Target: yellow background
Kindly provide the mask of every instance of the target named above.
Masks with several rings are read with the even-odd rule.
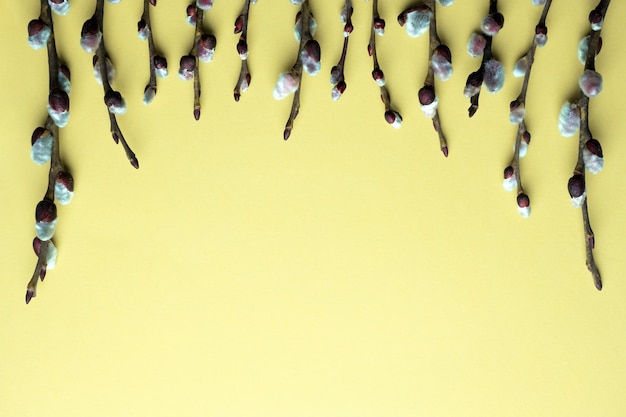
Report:
[[[0,0],[1,141],[0,164],[0,416],[407,417],[626,416],[626,216],[624,84],[624,1],[612,2],[603,32],[604,45],[596,66],[605,80],[605,91],[591,102],[591,129],[604,147],[606,167],[600,175],[588,177],[590,216],[596,236],[596,258],[604,279],[604,291],[597,292],[585,267],[581,213],[571,207],[566,186],[576,159],[577,138],[560,138],[556,118],[563,101],[575,98],[581,67],[576,57],[577,43],[588,30],[587,15],[595,0],[555,1],[548,19],[549,43],[538,51],[529,92],[526,119],[533,138],[527,157],[522,160],[523,180],[532,201],[532,216],[523,220],[517,213],[513,195],[501,188],[502,172],[510,159],[516,128],[508,122],[508,103],[517,96],[522,81],[511,76],[512,65],[528,47],[541,10],[528,0],[500,1],[507,24],[494,41],[494,51],[507,69],[506,87],[496,96],[483,92],[476,117],[467,119],[468,100],[461,96],[466,77],[480,65],[465,53],[466,40],[487,10],[487,1],[460,1],[439,11],[440,36],[452,48],[455,73],[450,82],[437,84],[442,122],[449,140],[450,156],[446,161],[440,153],[435,132],[418,107],[416,93],[425,76],[428,38],[410,39],[395,18],[409,2],[381,1],[380,12],[387,22],[386,36],[378,39],[379,54],[393,102],[405,119],[401,130],[386,125],[367,53],[372,4],[357,0],[345,74],[348,87],[340,102],[331,102],[328,73],[340,56],[342,37],[338,14],[342,1],[313,1],[322,53],[322,74],[302,81],[302,108],[289,142],[281,140],[292,98],[275,102],[271,93],[278,74],[291,66],[298,48],[291,31],[297,8],[285,0],[262,0],[251,8],[249,40],[252,84],[238,104],[231,97],[240,64],[231,27],[243,2],[218,0],[205,19],[219,40],[214,61],[201,67],[203,113],[200,122],[192,120],[192,85],[177,78],[178,59],[190,49],[193,31],[185,22],[185,0],[161,0],[152,14],[157,45],[170,63],[170,77],[160,81],[154,104],[145,108],[141,101],[148,75],[147,46],[135,33],[143,2],[127,0],[105,7],[105,38],[118,74],[113,86],[124,94],[129,110],[118,122],[142,164],[136,172],[110,138],[101,87],[93,80],[91,57],[79,48],[80,28],[93,12],[94,2],[74,0],[69,16],[55,18],[59,55],[72,69],[71,121],[61,133],[62,158],[75,177],[76,195],[70,206],[60,206],[55,242],[59,250],[57,269],[49,272],[30,305],[24,305],[24,293],[36,261],[31,248],[35,206],[45,191],[47,169],[30,161],[30,134],[44,121],[48,89],[46,53],[28,48],[26,26],[39,12],[39,1]]]

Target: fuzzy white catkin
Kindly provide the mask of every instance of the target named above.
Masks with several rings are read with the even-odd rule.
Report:
[[[38,165],[42,165],[46,163],[51,159],[53,143],[53,139],[52,135],[48,134],[49,135],[42,138],[37,139],[31,148],[31,159]]]
[[[30,47],[36,50],[40,49],[46,46],[48,41],[51,34],[51,29],[47,26],[46,26],[37,33],[28,37],[28,43]]]
[[[49,240],[53,237],[58,219],[54,219],[53,221],[49,222],[36,222],[35,227],[37,236],[40,240],[45,241]]]
[[[482,55],[486,46],[486,41],[485,37],[481,34],[477,33],[473,33],[470,37],[467,44],[467,51],[470,56],[475,58]]]
[[[435,95],[435,98],[432,103],[431,103],[427,105],[421,105],[420,103],[420,107],[426,117],[431,119],[435,116],[439,101],[437,95]]]
[[[284,73],[280,74],[277,82],[273,91],[273,97],[277,100],[281,100],[293,93],[299,88],[299,79],[296,79],[289,71]]]
[[[62,112],[59,112],[51,108],[49,104],[47,106],[49,116],[50,116],[55,125],[61,128],[62,128],[68,125],[70,113],[67,110]]]
[[[515,64],[513,70],[513,76],[517,78],[523,77],[525,74],[528,68],[528,58],[525,54],[525,56],[519,59]]]
[[[59,15],[67,15],[70,9],[70,4],[68,0],[64,1],[64,2],[59,4],[51,2],[52,1],[48,0],[48,2],[52,11]]]
[[[213,6],[213,0],[197,0],[196,2],[196,6],[201,9],[204,10],[208,10],[212,8]]]
[[[109,83],[112,83],[116,75],[116,71],[112,63],[108,57],[105,58],[106,66],[107,76]],[[94,76],[98,84],[102,86],[102,79],[101,75],[100,66],[98,62],[94,66]]]
[[[515,108],[510,111],[509,119],[512,124],[518,124],[522,122],[524,118],[526,110],[524,106],[523,105]]]
[[[145,90],[143,98],[143,104],[147,106],[147,105],[151,104],[151,103],[155,97],[156,93],[155,89],[153,88],[149,88]]]
[[[531,209],[530,211],[530,206],[524,207],[519,207],[518,205],[518,213],[524,218],[528,218],[530,215]]]
[[[449,6],[453,4],[454,2],[454,0],[437,0],[437,2],[443,6]]]
[[[424,11],[420,10],[412,11],[406,15],[406,21],[405,26],[407,33],[410,37],[418,37],[425,33],[429,29],[430,21],[432,13],[429,9]]]
[[[502,89],[504,82],[505,75],[503,65],[498,61],[494,59],[490,59],[485,65],[484,84],[487,90],[491,93],[496,93]]]
[[[160,78],[166,78],[168,75],[168,69],[166,68],[156,68],[155,71],[156,76]]]
[[[50,242],[49,240],[46,256],[46,268],[49,270],[54,269],[56,266],[57,254],[58,253],[57,249],[51,240]]]
[[[297,20],[294,27],[294,37],[298,43],[301,39],[302,23],[302,19],[301,17],[297,19]],[[317,28],[317,23],[314,17],[311,15],[309,18],[309,30],[311,34],[311,36],[314,36],[316,32]]]
[[[586,197],[586,189],[581,196],[577,197],[572,197],[571,199],[571,203],[574,208],[578,208],[581,207]]]
[[[560,134],[565,137],[569,137],[573,136],[580,127],[580,113],[578,107],[574,104],[569,102],[565,102],[561,108],[559,115],[559,121],[558,125]]]
[[[583,159],[586,169],[592,174],[597,174],[603,169],[604,165],[604,159],[601,157],[592,153],[585,147],[583,150]]]
[[[300,56],[304,71],[309,75],[314,76],[318,74],[321,68],[321,61],[310,54],[306,50],[302,50]]]
[[[441,54],[434,54],[431,61],[432,67],[435,75],[442,81],[447,81],[452,76],[453,72],[452,64]]]
[[[69,96],[69,94],[71,90],[71,84],[69,79],[62,71],[58,71],[58,82],[61,89],[63,89]]]
[[[60,204],[65,205],[69,204],[74,196],[74,192],[69,190],[65,185],[57,181],[54,188],[55,192],[55,198]]]
[[[510,192],[517,187],[517,183],[515,175],[511,175],[509,178],[505,178],[503,181],[502,185],[505,191]]]
[[[603,80],[601,74],[593,70],[587,69],[582,74],[579,79],[579,86],[581,90],[587,97],[592,98],[596,97],[601,93],[603,86]]]

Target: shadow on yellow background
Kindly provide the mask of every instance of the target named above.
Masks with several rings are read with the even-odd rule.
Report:
[[[474,119],[467,119],[468,100],[461,94],[468,74],[480,65],[465,53],[465,43],[487,11],[488,2],[462,1],[438,11],[439,34],[453,52],[454,76],[438,86],[441,120],[449,141],[450,158],[442,158],[435,131],[419,109],[417,94],[426,73],[428,37],[410,39],[395,20],[409,2],[380,2],[380,14],[387,22],[386,34],[376,42],[392,100],[405,119],[401,130],[386,125],[367,50],[372,4],[356,0],[346,71],[347,90],[339,102],[330,101],[329,71],[339,58],[343,37],[338,14],[343,1],[312,2],[322,51],[322,74],[302,82],[302,108],[288,143],[281,138],[292,100],[274,101],[271,91],[279,73],[290,69],[298,49],[292,33],[297,7],[284,0],[262,0],[251,7],[249,35],[251,87],[238,104],[231,97],[240,66],[232,25],[243,2],[218,0],[205,19],[218,39],[214,62],[201,66],[203,114],[199,122],[193,121],[193,85],[177,78],[178,59],[189,51],[194,31],[185,23],[185,1],[162,1],[152,10],[155,41],[170,63],[170,77],[161,81],[154,103],[146,108],[141,101],[148,76],[147,46],[135,34],[143,2],[127,0],[105,8],[107,47],[118,72],[114,85],[125,96],[129,109],[118,121],[142,166],[136,172],[110,138],[101,87],[93,80],[91,57],[79,47],[80,26],[93,12],[94,2],[74,1],[69,16],[54,18],[59,54],[72,70],[71,121],[61,132],[62,158],[75,179],[76,195],[71,205],[60,207],[55,242],[59,252],[57,269],[50,271],[29,306],[24,306],[24,292],[36,261],[31,248],[34,208],[45,192],[47,169],[30,162],[30,134],[45,120],[48,89],[46,53],[27,47],[26,24],[39,13],[38,1],[1,1],[2,151],[0,155],[1,192],[0,416],[151,416],[279,417],[622,416],[626,414],[625,218],[626,188],[619,155],[624,155],[623,72],[626,67],[622,34],[626,5],[615,0],[610,7],[596,68],[604,75],[605,91],[591,102],[591,129],[603,143],[606,167],[600,175],[587,177],[591,220],[596,234],[596,259],[604,279],[604,291],[597,292],[584,265],[584,242],[580,211],[571,207],[566,184],[576,160],[577,138],[561,138],[557,128],[558,111],[565,100],[576,98],[581,67],[576,58],[576,45],[588,29],[587,16],[595,1],[555,1],[548,19],[549,43],[538,51],[530,83],[526,120],[534,141],[522,163],[524,185],[532,200],[532,216],[523,220],[517,213],[513,195],[502,190],[502,172],[510,159],[516,128],[508,122],[509,102],[517,96],[522,81],[511,76],[512,65],[529,46],[540,10],[528,1],[500,1],[507,23],[492,47],[507,69],[505,88],[496,95],[481,93],[481,107]]]

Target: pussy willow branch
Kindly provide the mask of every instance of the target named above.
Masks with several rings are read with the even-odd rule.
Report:
[[[437,30],[436,11],[436,0],[425,0],[425,5],[430,8],[432,12],[432,16],[430,20],[429,33],[429,50],[428,69],[425,84],[433,87],[433,91],[436,91],[435,86],[434,71],[432,65],[432,58],[436,49],[441,43]],[[442,130],[438,110],[436,108],[434,116],[432,119],[434,130],[438,133],[441,151],[445,157],[448,157],[448,147],[447,142]]]
[[[585,235],[586,259],[586,266],[592,275],[595,285],[598,290],[602,290],[602,281],[601,276],[594,259],[593,252],[595,245],[595,237],[590,222],[587,202],[588,196],[588,192],[582,204],[582,210],[583,224]],[[588,141],[592,139],[592,135],[589,126],[589,98],[581,91],[577,104],[580,109],[581,122],[580,127],[578,156],[576,165],[573,173],[585,176],[585,163],[583,157],[583,151]],[[585,65],[585,70],[595,70],[595,57],[597,52],[597,48],[600,41],[601,29],[592,31],[589,42]],[[604,17],[610,4],[610,0],[601,0],[596,8]]]
[[[198,49],[198,44],[203,33],[203,27],[204,11],[197,7],[196,22],[194,36],[194,42],[189,54],[194,57],[195,61],[194,72],[194,119],[199,121],[201,112],[201,104],[200,100],[201,94],[201,85],[199,69],[199,59],[197,51]]]
[[[59,87],[58,76],[60,66],[56,46],[51,9],[47,0],[41,0],[41,7],[40,18],[51,30],[47,45],[49,84],[50,91]],[[54,185],[58,174],[63,168],[60,158],[59,129],[48,115],[45,128],[49,131],[53,138],[53,142],[48,179],[48,184],[44,199],[54,202]],[[28,303],[32,297],[36,297],[36,290],[39,279],[43,279],[47,263],[48,241],[41,242],[38,258],[34,272],[27,286],[26,301]]]
[[[104,22],[104,0],[97,0],[96,7],[95,16],[98,26],[102,33],[102,37],[96,52],[103,87],[105,96],[113,90],[108,80],[106,62],[107,53],[105,47]],[[119,126],[115,115],[109,111],[108,111],[110,122],[110,129],[113,139],[116,144],[121,142],[127,157],[132,166],[137,169],[139,168],[139,163],[136,156],[127,143]]]
[[[372,23],[370,33],[370,39],[368,47],[368,51],[372,57],[373,61],[373,66],[374,70],[380,70],[380,66],[377,57],[376,41],[376,37],[374,25],[374,21],[380,17],[378,10],[378,0],[372,0]],[[390,111],[395,111],[392,109],[390,95],[385,85],[381,85],[380,90],[381,98],[384,104],[385,108],[385,112]]]
[[[300,85],[295,92],[289,117],[286,123],[283,135],[284,140],[288,140],[293,129],[293,125],[294,121],[298,115],[300,107],[300,94],[302,87],[303,64],[301,58],[301,54],[307,41],[312,40],[312,35],[310,31],[310,24],[311,12],[309,2],[309,0],[304,0],[301,6],[301,32],[300,41],[297,58],[291,70],[292,73],[295,74],[300,81]]]
[[[521,143],[523,136],[527,131],[525,123],[523,119],[518,125],[517,133],[515,141],[514,154],[510,165],[514,169],[517,186],[517,195],[524,193],[521,179],[520,162],[520,153]],[[538,45],[536,35],[533,35],[533,39],[532,44],[526,54],[527,62],[528,62],[526,72],[525,72],[520,92],[516,100],[520,105],[525,106],[526,98],[532,67],[534,62],[535,54]],[[537,27],[545,27],[545,24],[552,0],[547,0],[542,11]]]
[[[486,34],[482,34],[485,36],[486,42],[485,48],[483,54],[481,65],[479,71],[484,72],[485,64],[493,58],[492,47],[493,37]],[[478,110],[479,106],[479,102],[480,90],[470,98],[470,106],[468,109],[468,114],[470,118],[473,117]],[[497,0],[489,0],[490,4],[489,9],[489,14],[494,14],[498,12],[497,5]]]
[[[246,83],[248,87],[251,79],[251,77],[247,63],[247,59],[242,59],[240,72],[237,83],[234,89],[234,98],[237,103],[240,99],[242,91],[242,86]],[[240,36],[240,41],[244,41],[247,45],[247,39],[249,16],[250,0],[245,0],[240,17],[242,20],[242,24],[243,24]]]
[[[350,34],[353,29],[351,18],[353,13],[353,9],[351,0],[345,0],[344,9],[346,13],[346,20],[343,33],[344,37],[341,54],[337,65],[331,69],[331,83],[334,81],[333,92],[336,88],[337,94],[337,99],[342,95],[346,87],[344,69],[345,71],[345,63],[349,42]],[[337,79],[333,81],[333,70],[338,75]]]
[[[150,76],[148,84],[145,88],[144,93],[152,89],[155,95],[156,94],[157,88],[156,69],[154,59],[158,54],[155,45],[152,33],[152,27],[150,15],[150,10],[151,0],[144,0],[144,4],[142,18],[146,25],[147,31],[147,37],[149,53],[149,66]]]

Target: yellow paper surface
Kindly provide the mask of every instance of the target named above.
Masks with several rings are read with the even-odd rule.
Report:
[[[523,220],[517,213],[514,194],[502,190],[502,172],[511,157],[516,128],[508,122],[508,103],[518,95],[522,80],[511,77],[512,66],[529,46],[541,9],[526,1],[500,1],[506,21],[492,48],[507,70],[505,88],[495,96],[483,91],[477,116],[468,120],[463,89],[467,75],[481,64],[464,51],[467,40],[487,11],[488,1],[460,1],[438,12],[439,35],[453,50],[454,76],[446,83],[437,82],[441,119],[449,144],[450,158],[441,156],[436,133],[419,108],[417,94],[426,73],[428,37],[410,38],[395,21],[406,2],[380,2],[380,14],[387,22],[385,37],[377,39],[379,58],[394,105],[405,119],[400,131],[386,125],[367,50],[372,3],[356,0],[346,67],[347,90],[339,102],[331,102],[328,75],[341,54],[342,28],[338,15],[343,1],[313,1],[322,53],[322,72],[302,81],[301,110],[289,141],[281,138],[292,100],[274,101],[271,93],[279,73],[290,69],[297,54],[292,27],[298,8],[285,0],[262,0],[251,7],[249,34],[251,87],[238,104],[231,97],[240,66],[232,26],[243,2],[218,0],[204,19],[218,39],[214,62],[201,64],[202,118],[193,120],[193,85],[177,78],[178,60],[191,48],[193,29],[185,23],[185,1],[163,0],[152,11],[155,42],[170,64],[170,78],[158,81],[158,95],[148,108],[141,101],[148,74],[148,50],[135,33],[143,2],[128,0],[105,7],[105,40],[118,73],[113,86],[125,96],[129,112],[117,120],[142,165],[136,172],[110,137],[102,89],[93,79],[91,57],[78,45],[82,23],[92,15],[95,2],[73,1],[70,15],[54,18],[59,55],[72,69],[71,121],[61,132],[62,159],[75,178],[76,195],[70,206],[59,206],[55,242],[59,251],[57,268],[50,271],[29,306],[24,305],[25,288],[37,261],[30,244],[34,234],[34,208],[45,192],[48,168],[30,162],[30,137],[34,128],[45,122],[48,87],[46,52],[28,48],[26,26],[39,12],[38,1],[0,1],[0,62],[2,133],[0,219],[0,415],[8,417],[47,416],[357,417],[626,416],[626,295],[624,143],[624,2],[614,0],[609,9],[596,69],[604,76],[604,92],[590,103],[590,127],[604,148],[606,167],[598,176],[587,175],[590,217],[596,236],[595,256],[604,279],[604,291],[597,292],[586,268],[581,211],[571,207],[566,187],[576,160],[578,138],[561,138],[557,128],[558,111],[565,100],[577,98],[581,67],[576,56],[577,43],[588,30],[587,16],[595,1],[555,1],[548,17],[549,43],[537,52],[529,88],[526,119],[533,141],[522,163],[523,182],[532,202],[532,217]]]

